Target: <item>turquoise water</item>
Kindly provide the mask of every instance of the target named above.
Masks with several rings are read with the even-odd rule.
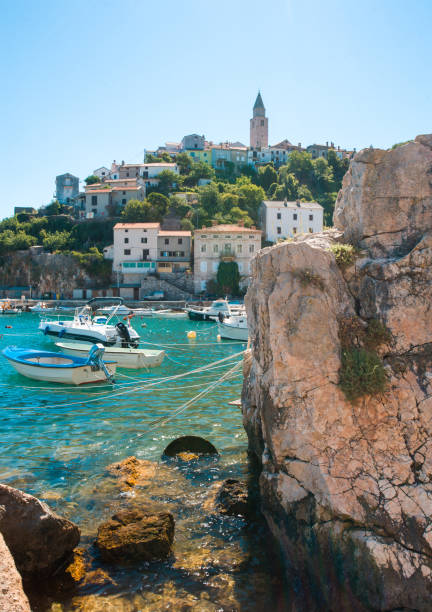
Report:
[[[34,605],[38,610],[120,610],[126,612],[145,610],[259,610],[268,605],[279,610],[281,593],[272,562],[272,551],[266,550],[267,534],[261,524],[248,525],[242,518],[220,516],[211,509],[211,496],[216,484],[228,477],[247,478],[247,441],[238,407],[229,405],[229,401],[240,398],[241,386],[241,343],[217,342],[217,325],[183,319],[145,318],[136,317],[132,323],[149,348],[165,348],[166,356],[162,365],[149,371],[120,369],[115,387],[105,384],[75,388],[32,381],[17,374],[3,357],[0,361],[0,481],[45,499],[57,512],[80,524],[83,546],[92,570],[102,569],[110,578],[103,584],[88,583],[58,602],[43,598]],[[117,568],[103,566],[93,545],[98,525],[120,508],[132,503],[146,503],[150,501],[172,511],[177,523],[173,558],[156,566]],[[10,344],[56,351],[54,340],[37,331],[39,317],[33,313],[0,318],[0,349]],[[156,472],[147,484],[129,492],[121,491],[112,478],[107,477],[106,466],[132,455],[156,463]],[[188,462],[161,459],[163,450],[172,439],[187,434],[199,435],[211,441],[220,452],[220,458]],[[207,395],[176,415],[175,410],[225,374],[228,378]],[[185,373],[230,356],[234,357],[208,371],[154,384],[159,379]],[[188,330],[196,330],[197,340],[187,340]],[[236,363],[240,364],[231,374],[227,373]]]

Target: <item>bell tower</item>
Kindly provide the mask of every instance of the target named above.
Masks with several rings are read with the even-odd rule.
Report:
[[[260,92],[259,91],[253,108],[253,116],[250,120],[250,148],[257,148],[268,147],[268,119],[265,115],[265,109]]]

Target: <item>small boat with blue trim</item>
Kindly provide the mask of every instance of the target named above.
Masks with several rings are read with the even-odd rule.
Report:
[[[107,359],[111,359],[116,362],[118,367],[137,369],[157,367],[162,363],[166,352],[162,350],[156,350],[144,348],[116,347],[106,347],[104,354]],[[67,354],[81,356],[87,355],[89,349],[89,345],[84,343],[66,342],[56,342],[56,346],[63,352]]]
[[[4,356],[18,373],[28,378],[40,381],[77,385],[99,382],[108,380],[112,382],[116,369],[116,363],[111,361],[103,362],[104,347],[100,343],[89,347],[87,357],[81,357],[53,352],[13,346],[6,347],[2,352]]]

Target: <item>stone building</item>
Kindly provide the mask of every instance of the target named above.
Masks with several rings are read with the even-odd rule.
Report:
[[[250,120],[250,146],[253,150],[255,148],[268,147],[268,119],[265,115],[265,109],[260,92],[259,91],[253,108],[253,116]]]
[[[265,240],[273,242],[300,234],[311,233],[317,233],[323,231],[323,207],[319,204],[315,202],[285,201],[263,201],[259,211],[260,215],[260,221],[264,234]]]
[[[184,150],[203,150],[205,147],[205,135],[191,134],[183,137],[181,144],[181,148]]]
[[[262,232],[253,227],[249,228],[239,225],[222,224],[199,229],[194,231],[194,286],[197,293],[204,291],[208,280],[216,278],[220,261],[233,261],[237,262],[241,280],[241,286],[245,286],[249,283],[250,267],[250,261],[261,247],[261,238]]]
[[[56,176],[56,191],[55,196],[60,204],[72,204],[74,199],[78,196],[79,192],[79,178],[69,173],[66,173],[61,175]]]

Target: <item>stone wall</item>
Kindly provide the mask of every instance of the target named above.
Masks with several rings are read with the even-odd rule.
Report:
[[[298,609],[317,610],[432,610],[432,182],[432,136],[420,136],[414,141],[390,151],[366,149],[354,157],[339,194],[334,217],[336,229],[262,250],[253,261],[253,281],[246,298],[252,350],[245,361],[243,414],[251,451],[260,459],[262,467],[260,479],[263,510],[285,556],[289,577],[297,579]],[[342,352],[351,344],[361,349],[364,336],[375,321],[390,333],[376,349],[389,381],[384,391],[349,402],[339,386]],[[355,262],[345,267],[338,265],[330,245],[351,241],[358,248]]]

